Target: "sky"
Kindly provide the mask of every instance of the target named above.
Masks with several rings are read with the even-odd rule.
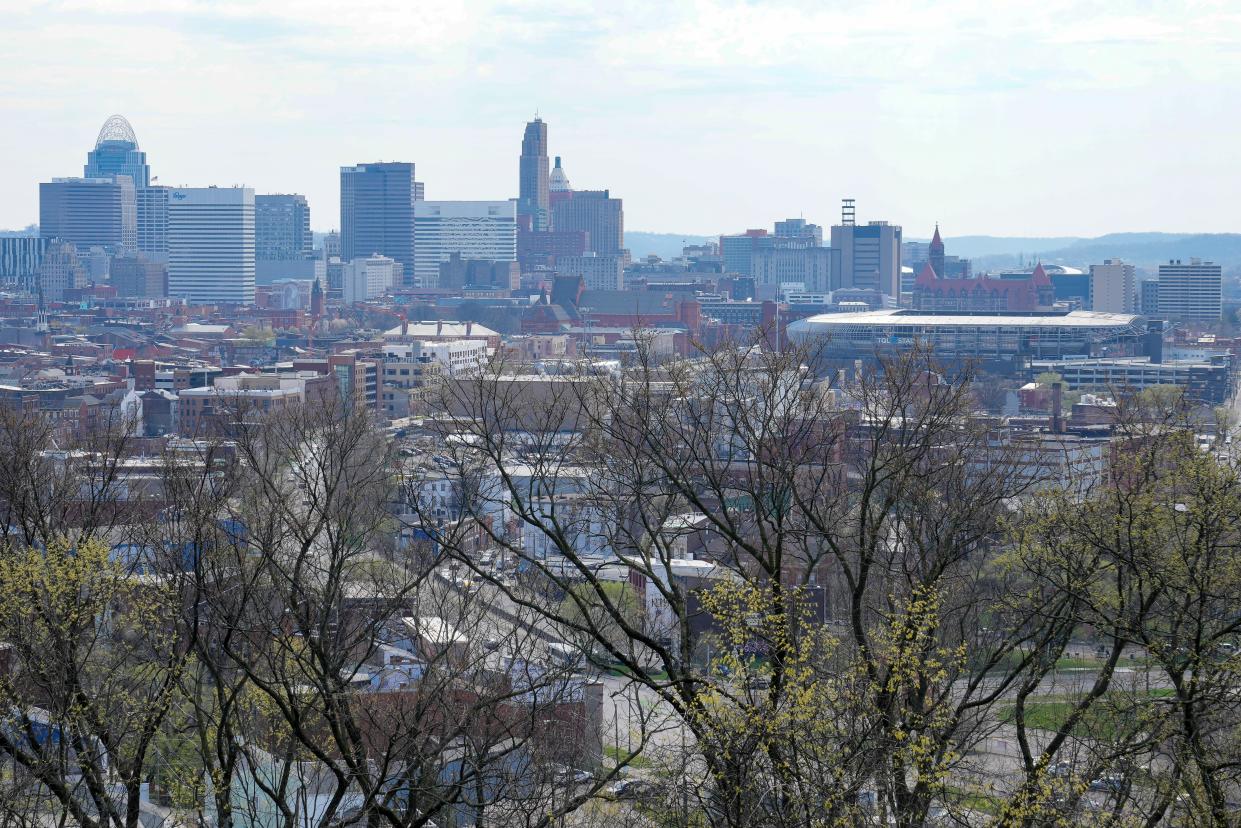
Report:
[[[0,39],[0,229],[37,222],[39,181],[79,174],[100,126],[112,112],[127,116],[162,185],[248,185],[258,192],[305,192],[316,231],[339,226],[339,166],[377,160],[414,161],[430,199],[491,199],[517,196],[517,159],[523,125],[537,113],[549,124],[550,154],[560,156],[575,188],[607,188],[625,201],[626,229],[709,235],[738,231],[798,215],[827,226],[838,218],[841,197],[857,199],[859,221],[885,219],[904,225],[907,237],[926,237],[937,220],[948,235],[1094,235],[1119,231],[1241,232],[1236,195],[1241,189],[1241,3],[1097,0],[891,2],[887,0],[588,2],[572,0],[300,0],[293,2],[225,0],[6,0]]]

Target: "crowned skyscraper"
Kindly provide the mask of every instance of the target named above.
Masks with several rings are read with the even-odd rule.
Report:
[[[523,136],[521,154],[519,161],[519,196],[517,212],[521,223],[536,231],[545,231],[549,229],[549,172],[547,125],[538,117],[527,124]]]
[[[98,135],[95,147],[89,154],[84,170],[84,178],[106,178],[116,175],[129,176],[135,188],[144,188],[150,185],[150,174],[145,152],[140,151],[133,128],[122,115],[112,115],[105,122]]]

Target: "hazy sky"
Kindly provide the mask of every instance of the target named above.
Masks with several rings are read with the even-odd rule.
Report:
[[[550,144],[578,188],[608,188],[625,199],[627,229],[706,234],[734,232],[798,214],[827,225],[838,217],[840,197],[856,197],[861,220],[884,218],[904,225],[908,236],[925,236],[936,219],[951,234],[1092,235],[1116,230],[1240,231],[1236,194],[1241,188],[1241,2],[907,2],[814,0],[810,2],[455,2],[451,0],[299,0],[295,3],[191,0],[7,0],[0,36],[0,228],[37,222],[37,181],[79,174],[100,125],[114,111],[128,116],[161,184],[246,184],[261,192],[304,192],[317,230],[338,226],[338,166],[374,160],[413,160],[432,200],[515,197],[522,125],[538,111],[549,124]]]

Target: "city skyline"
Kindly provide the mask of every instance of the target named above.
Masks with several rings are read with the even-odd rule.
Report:
[[[497,5],[424,9],[365,2],[345,21],[317,2],[287,8],[189,4],[148,15],[140,3],[52,4],[17,12],[0,39],[6,53],[6,101],[24,128],[5,133],[4,155],[24,161],[0,168],[0,187],[13,195],[0,208],[0,227],[19,229],[37,220],[37,182],[74,174],[99,123],[115,111],[127,115],[161,185],[247,185],[258,192],[305,192],[318,230],[331,229],[341,165],[379,159],[415,161],[434,198],[469,200],[518,195],[515,144],[522,124],[539,114],[550,126],[548,154],[561,156],[581,189],[610,188],[625,198],[629,226],[639,230],[704,235],[735,233],[787,214],[830,223],[842,197],[855,197],[867,212],[913,228],[939,221],[957,234],[1052,235],[1154,230],[1224,232],[1237,229],[1225,207],[1241,176],[1226,165],[1233,114],[1220,103],[1237,95],[1238,17],[1224,8],[1170,4],[1155,11],[1135,3],[1101,10],[1079,3],[1058,1],[1014,14],[956,2],[899,14],[883,3],[862,7],[705,3],[679,8],[635,4],[623,10]],[[364,40],[344,36],[356,28],[374,34]]]

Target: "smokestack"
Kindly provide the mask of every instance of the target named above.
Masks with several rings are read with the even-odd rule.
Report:
[[[436,328],[436,332],[437,336],[442,334],[443,323],[441,319],[437,319]]]
[[[403,312],[402,315],[401,329],[401,333],[402,337],[407,337],[409,328],[408,316],[407,312]]]
[[[471,336],[472,330],[472,321],[467,321],[465,329],[465,336],[467,337]]]
[[[1063,382],[1054,382],[1052,385],[1052,432],[1056,434],[1062,434],[1064,430],[1062,407],[1063,401]]]

